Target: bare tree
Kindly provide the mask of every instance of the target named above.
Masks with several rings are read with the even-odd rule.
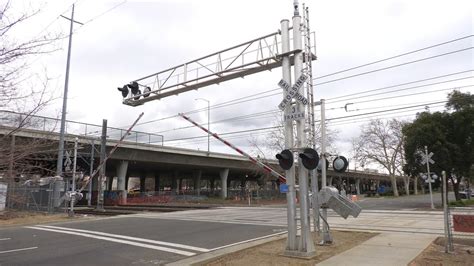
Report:
[[[285,147],[285,141],[283,121],[282,122],[281,117],[275,116],[275,128],[267,133],[262,137],[254,136],[248,141],[253,148],[252,153],[259,156],[261,158],[265,158],[269,157],[273,159],[275,154],[281,152]],[[326,135],[326,143],[327,151],[336,155],[337,151],[333,144],[338,137],[338,131],[326,127],[327,134]],[[321,143],[321,129],[320,124],[317,124],[315,130],[315,142],[316,150],[320,151]],[[294,140],[296,140],[296,130],[293,130],[294,137],[293,135]],[[308,143],[304,144],[309,147]]]
[[[373,163],[378,165],[388,171],[391,180],[394,196],[399,196],[396,180],[396,175],[402,175],[403,145],[402,122],[396,119],[385,121],[379,119],[371,120],[368,124],[362,126],[360,135],[355,143],[356,159],[363,164]]]
[[[53,101],[53,96],[48,90],[50,81],[44,69],[44,74],[40,74],[32,68],[32,61],[39,56],[59,50],[56,46],[58,40],[64,37],[60,34],[41,33],[31,38],[18,38],[19,26],[23,24],[38,14],[41,10],[35,10],[16,13],[12,5],[13,1],[8,1],[0,4],[0,124],[1,128],[0,141],[0,174],[7,183],[19,182],[33,174],[48,175],[51,161],[47,154],[54,154],[55,147],[49,142],[42,140],[34,140],[17,136],[18,131],[28,128],[36,128],[45,121],[40,121],[33,116]]]
[[[53,99],[47,92],[48,83],[49,79],[46,74],[42,75],[30,70],[31,62],[35,57],[43,54],[50,53],[57,50],[56,42],[65,36],[58,34],[40,34],[30,39],[22,41],[18,41],[16,37],[16,33],[18,26],[30,19],[39,13],[39,10],[17,14],[12,13],[11,1],[7,1],[4,6],[0,6],[0,108],[18,111],[26,113],[36,113]]]

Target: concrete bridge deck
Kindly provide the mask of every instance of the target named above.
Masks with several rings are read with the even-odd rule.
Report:
[[[231,180],[245,184],[245,180],[255,181],[267,175],[245,157],[236,155],[179,148],[147,143],[139,143],[125,140],[106,163],[107,188],[111,191],[113,184],[120,190],[124,191],[128,189],[128,178],[133,177],[140,178],[140,191],[148,190],[150,178],[154,180],[154,190],[157,191],[166,185],[172,189],[180,189],[182,179],[189,180],[193,187],[199,190],[201,182],[205,180],[211,183],[209,187],[214,188],[214,180],[218,181],[220,188],[223,192],[222,196],[226,197],[226,190]],[[364,191],[371,190],[375,183],[389,183],[390,177],[385,174],[356,171],[349,171],[342,174],[328,169],[328,179],[330,184],[335,180],[335,185],[341,185],[343,181],[348,186],[355,186],[357,191]],[[30,139],[40,139],[50,141],[53,148],[59,139],[59,133],[23,128],[14,132],[15,137]],[[86,158],[90,157],[93,139],[97,148],[100,140],[96,137],[70,134],[66,134],[65,142],[73,142],[77,136],[82,149],[81,154]],[[268,160],[267,164],[274,169],[282,173],[285,173],[279,166],[277,160]],[[9,134],[14,128],[6,126],[0,126],[0,135]],[[107,153],[117,144],[118,140],[107,139]],[[79,161],[80,166],[87,173],[88,167]],[[99,155],[96,151],[94,155],[97,164]],[[270,176],[267,180],[275,179]]]

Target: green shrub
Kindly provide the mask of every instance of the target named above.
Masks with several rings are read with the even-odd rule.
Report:
[[[474,199],[467,200],[463,199],[459,201],[453,201],[449,202],[449,206],[454,207],[461,207],[474,205]]]

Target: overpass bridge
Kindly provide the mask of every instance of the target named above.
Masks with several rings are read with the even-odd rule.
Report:
[[[226,198],[229,187],[243,187],[247,181],[257,182],[261,185],[264,180],[271,181],[268,185],[276,189],[274,178],[262,171],[245,157],[241,156],[214,152],[201,151],[165,146],[162,136],[133,131],[109,159],[106,164],[107,190],[115,190],[122,191],[126,196],[126,191],[133,188],[132,183],[136,183],[140,191],[157,191],[168,190],[178,192],[183,188],[192,188],[199,196],[203,187],[211,191],[220,191],[221,197]],[[51,169],[55,169],[55,164],[59,134],[55,129],[47,128],[51,124],[51,118],[39,117],[34,116],[34,121],[43,121],[26,123],[20,128],[15,124],[2,122],[0,126],[0,135],[4,136],[11,133],[17,138],[28,139],[40,139],[51,143]],[[345,187],[349,192],[362,193],[376,189],[379,184],[390,186],[390,179],[388,175],[377,173],[371,173],[360,171],[349,171],[341,174],[328,169],[328,183],[340,188]],[[88,174],[90,168],[86,163],[90,161],[91,152],[99,143],[100,126],[69,121],[69,123],[77,123],[75,131],[69,130],[65,136],[65,142],[73,143],[76,136],[81,147],[80,153],[83,160],[78,160],[79,169]],[[106,142],[107,154],[126,130],[114,128],[108,128],[108,138]],[[284,175],[284,170],[279,167],[277,160],[267,160],[266,164]],[[98,165],[99,152],[94,152],[95,164]],[[93,190],[97,190],[96,180],[93,184]]]

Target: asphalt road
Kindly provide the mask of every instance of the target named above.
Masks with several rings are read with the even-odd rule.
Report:
[[[278,234],[285,233],[287,220],[285,206],[274,207],[248,207],[224,208],[163,213],[144,213],[103,218],[0,229],[0,266],[7,265],[129,265],[164,264],[258,238]],[[366,229],[384,231],[395,231],[416,233],[439,234],[443,232],[442,213],[438,211],[431,211],[429,194],[406,197],[365,198],[358,202],[364,209],[358,218],[343,219],[333,212],[329,212],[329,221],[333,228],[354,229]],[[433,198],[437,207],[441,206],[441,194],[435,193]]]
[[[0,230],[0,265],[126,265],[161,264],[168,263],[244,241],[281,232],[281,227],[271,226],[173,220],[163,219],[149,219],[142,217],[134,217],[121,216],[112,218],[87,221],[81,221],[12,228]]]

